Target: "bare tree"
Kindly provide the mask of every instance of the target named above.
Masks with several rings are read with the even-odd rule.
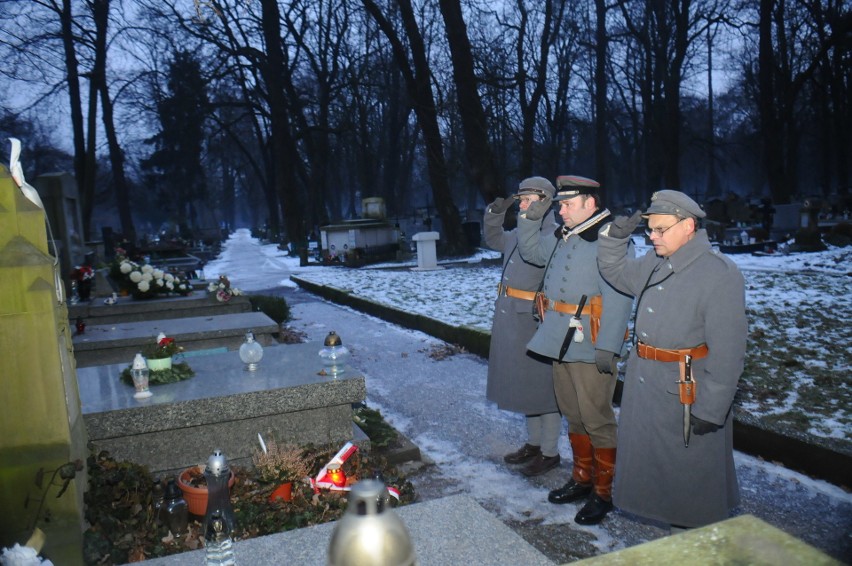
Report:
[[[462,229],[459,212],[453,201],[448,180],[447,168],[443,150],[443,143],[438,122],[438,116],[432,92],[431,73],[422,36],[414,15],[413,9],[409,0],[396,0],[395,4],[399,9],[408,46],[407,50],[396,30],[373,0],[362,0],[364,7],[375,20],[391,44],[395,59],[402,73],[422,131],[426,150],[427,166],[434,199],[434,205],[442,221],[443,236],[447,252],[452,255],[467,252],[469,247]]]

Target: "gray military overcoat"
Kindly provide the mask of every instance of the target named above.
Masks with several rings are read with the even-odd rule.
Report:
[[[614,503],[623,510],[671,524],[694,527],[725,519],[740,499],[732,452],[732,403],[744,361],[747,332],[743,277],[733,262],[711,248],[705,231],[701,230],[689,241],[668,258],[661,258],[651,251],[639,259],[628,259],[625,254],[626,240],[610,238],[604,229],[599,240],[599,266],[604,277],[617,288],[639,297],[635,325],[636,338],[652,346],[670,349],[692,348],[706,342],[709,349],[708,357],[694,362],[693,373],[697,382],[696,399],[691,411],[697,417],[723,426],[722,430],[699,436],[692,434],[688,448],[683,445],[683,409],[678,394],[679,364],[640,359],[633,349],[628,363],[620,412],[618,444],[619,449],[614,486]]]
[[[621,354],[633,297],[620,293],[605,282],[597,269],[597,252],[598,226],[593,226],[579,234],[570,236],[567,241],[552,231],[539,230],[539,221],[519,217],[518,224],[519,238],[519,248],[524,259],[535,264],[545,265],[549,262],[544,279],[543,291],[548,298],[571,304],[578,304],[583,294],[590,300],[594,295],[603,295],[603,315],[597,343],[592,345],[588,314],[581,317],[584,328],[584,341],[571,343],[562,362],[595,363],[595,349]],[[558,359],[560,350],[567,332],[572,315],[550,310],[546,312],[544,319],[528,345],[530,350],[553,359]]]
[[[500,409],[531,415],[550,413],[558,411],[553,388],[551,365],[550,361],[528,353],[525,346],[536,329],[536,322],[533,316],[533,302],[504,295],[496,298],[491,337],[486,394],[487,399],[497,404]],[[484,218],[484,228],[485,242],[488,247],[503,253],[502,284],[521,290],[538,291],[543,273],[543,268],[522,261],[517,249],[517,232],[503,230],[504,214],[494,214],[486,211]],[[552,221],[545,223],[551,231],[557,227]],[[496,297],[498,282],[494,282],[494,291]]]

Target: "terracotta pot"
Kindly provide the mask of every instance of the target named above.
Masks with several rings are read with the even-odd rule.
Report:
[[[181,472],[178,477],[178,484],[188,505],[189,512],[194,515],[203,517],[206,512],[208,496],[208,491],[207,486],[195,487],[190,484],[192,477],[199,474],[203,475],[204,467],[199,465],[188,468]],[[231,471],[228,485],[230,489],[235,484],[235,473]]]
[[[292,482],[288,482],[279,485],[271,494],[269,498],[269,502],[273,502],[277,499],[281,499],[286,502],[292,501]]]
[[[149,370],[154,371],[160,371],[172,368],[172,356],[167,358],[151,359],[147,359],[147,363]]]

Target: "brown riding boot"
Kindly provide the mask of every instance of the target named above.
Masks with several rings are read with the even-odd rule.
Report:
[[[550,503],[561,504],[572,502],[587,497],[592,490],[593,464],[593,449],[590,436],[576,433],[569,433],[569,440],[572,447],[573,457],[572,479],[561,488],[551,491],[548,496]]]
[[[582,525],[592,525],[600,523],[613,508],[612,499],[612,487],[616,458],[616,448],[594,448],[594,491],[588,501],[575,517],[575,522]]]

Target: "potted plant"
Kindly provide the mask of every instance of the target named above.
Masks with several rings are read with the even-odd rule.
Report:
[[[208,490],[204,474],[205,464],[188,467],[179,474],[177,483],[182,492],[190,513],[202,517],[206,514],[208,495]],[[231,470],[228,485],[231,489],[236,481],[235,472]]]
[[[162,331],[158,336],[155,343],[147,346],[143,352],[145,356],[149,370],[154,371],[160,371],[172,368],[173,356],[181,352],[183,348],[178,346],[174,339],[166,336]]]
[[[261,447],[255,450],[252,459],[259,481],[276,486],[273,490],[269,499],[273,501],[279,498],[289,502],[292,498],[292,483],[308,476],[310,472],[309,466],[302,449],[297,446],[288,444],[280,444],[272,438],[267,445],[259,435]]]

